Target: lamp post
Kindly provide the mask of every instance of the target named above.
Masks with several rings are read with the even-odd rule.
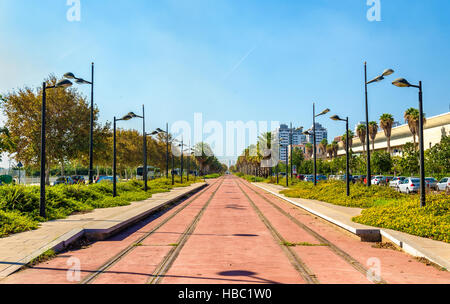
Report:
[[[46,217],[46,199],[45,190],[46,182],[45,178],[46,162],[46,90],[49,89],[63,88],[67,88],[73,85],[71,81],[67,80],[61,80],[56,85],[52,86],[47,86],[46,82],[43,82],[42,109],[41,110],[41,155],[40,162],[41,166],[40,175],[40,216],[44,218]]]
[[[369,124],[368,103],[368,85],[372,83],[379,82],[385,79],[385,77],[393,74],[395,70],[389,69],[387,69],[379,76],[370,81],[367,81],[367,62],[364,62],[365,85],[365,101],[366,127],[367,131],[366,133],[367,167],[367,187],[371,187],[371,167],[370,144]]]
[[[290,169],[291,183],[293,179],[293,147],[293,131],[292,122],[290,125],[290,149],[289,147],[290,153]]]
[[[91,96],[90,119],[90,131],[89,136],[90,140],[89,149],[89,184],[93,184],[93,139],[94,117],[94,63],[92,63],[91,66],[91,82],[85,80],[81,78],[77,78],[73,73],[67,73],[63,76],[68,79],[75,79],[76,84],[87,84],[91,85]]]
[[[312,135],[309,130],[302,133],[305,135],[313,136],[313,146],[314,164],[313,168],[314,182],[314,186],[318,185],[317,184],[317,146],[316,127],[316,118],[320,116],[324,115],[330,112],[330,109],[326,109],[316,116],[315,112],[315,103],[313,103],[313,131]]]
[[[134,118],[140,118],[144,119],[144,117],[143,116],[139,116],[135,114],[132,112],[130,112],[122,118],[118,120],[115,116],[114,118],[113,131],[113,197],[117,197],[117,150],[116,146],[117,142],[116,135],[116,127],[117,121],[128,121]],[[146,175],[146,166],[144,166],[144,179],[146,180],[147,176]],[[144,133],[144,143],[146,143],[146,139],[145,132]],[[146,161],[145,148],[144,152],[144,156],[145,160],[144,163],[146,163]]]
[[[151,137],[160,133],[159,131],[154,131],[151,133],[145,134],[145,137]],[[145,153],[146,160],[145,163],[146,168],[148,164],[148,151],[146,148]],[[145,142],[145,147],[147,146],[147,142]],[[148,169],[147,171],[147,179],[148,177]]]
[[[289,187],[289,171],[288,173],[289,167],[289,159],[290,158],[286,157],[286,171],[285,169],[286,177],[286,187]],[[289,147],[288,143],[287,145],[279,145],[282,147],[286,147],[286,152]],[[287,140],[285,138],[281,138],[282,142],[283,141]],[[278,179],[278,174],[277,177]]]
[[[166,131],[163,130],[159,128],[156,130],[160,133],[165,133],[166,135],[166,177],[168,180],[169,176],[169,139],[168,122],[166,125]]]
[[[403,78],[398,78],[392,84],[398,87],[413,87],[419,89],[419,124],[420,160],[420,181],[421,179],[420,188],[420,193],[421,191],[420,197],[421,207],[426,207],[426,197],[425,186],[426,188],[425,180],[424,147],[424,125],[423,102],[423,98],[422,81],[419,81],[419,85],[410,84],[407,80]]]
[[[345,119],[340,118],[338,115],[335,115],[331,117],[332,120],[337,121],[345,121],[346,123],[346,175],[347,193],[348,198],[350,195],[350,177],[349,158],[349,132],[349,119],[348,117]]]

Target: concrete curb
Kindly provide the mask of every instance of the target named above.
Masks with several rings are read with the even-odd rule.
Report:
[[[358,229],[345,224],[335,219],[334,219],[294,201],[284,196],[256,184],[253,185],[269,193],[309,212],[360,237],[362,241],[375,242],[380,242],[383,236],[384,237],[398,246],[405,252],[415,257],[422,257],[444,268],[448,271],[450,271],[450,262],[422,250],[404,240],[395,237],[390,233],[385,230],[378,228],[362,229]]]
[[[208,183],[201,183],[196,187],[187,192],[182,194],[133,217],[123,221],[107,229],[99,229],[86,227],[72,230],[54,240],[17,262],[0,272],[0,279],[3,279],[16,272],[22,267],[26,265],[47,251],[53,249],[56,253],[64,251],[69,246],[83,237],[85,237],[93,241],[100,241],[108,238],[126,229],[168,205],[173,203],[183,198],[198,192],[207,187]]]

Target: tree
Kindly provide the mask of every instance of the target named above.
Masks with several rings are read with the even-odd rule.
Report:
[[[331,160],[332,158],[333,160],[334,153],[334,149],[332,144],[330,144],[326,146],[326,152]]]
[[[376,172],[377,172],[381,174],[386,173],[390,173],[393,165],[391,157],[389,153],[381,152],[375,152],[372,157],[372,165],[375,173]]]
[[[412,143],[408,143],[403,146],[403,156],[399,161],[399,166],[402,174],[405,175],[414,175],[418,174],[419,170],[419,154],[416,150],[415,145]]]
[[[14,152],[15,148],[15,145],[13,141],[12,140],[9,130],[6,128],[0,128],[0,161],[2,160],[1,155],[5,152],[10,152],[10,153]]]
[[[359,124],[357,128],[357,135],[359,138],[363,147],[363,152],[365,152],[366,148],[366,142],[367,130],[366,125],[362,124]]]
[[[64,90],[56,89],[47,90],[47,111],[46,115],[47,123],[46,137],[47,143],[47,165],[46,170],[47,184],[49,181],[49,173],[52,166],[59,165],[63,172],[65,163],[78,158],[82,155],[88,155],[89,147],[90,106],[84,97],[74,88]],[[40,88],[35,91],[27,87],[2,97],[2,107],[7,119],[6,125],[16,143],[16,152],[15,159],[22,162],[27,166],[37,167],[40,162],[41,120],[42,89]],[[94,139],[105,142],[109,139],[103,136],[109,127],[98,125],[98,109],[94,110]],[[47,81],[48,85],[54,85],[58,80],[51,74]]]
[[[323,139],[320,143],[319,146],[322,155],[325,156],[326,156],[328,152],[329,155],[328,148],[328,141],[327,139]]]
[[[414,149],[417,150],[417,145],[416,136],[418,136],[419,130],[420,115],[419,110],[418,110],[414,108],[409,108],[409,109],[405,111],[404,117],[406,121],[413,136],[414,145]],[[426,122],[425,113],[424,115],[424,119],[423,123],[425,124]]]
[[[393,115],[385,113],[387,114],[383,114],[380,118],[380,125],[384,132],[387,139],[388,153],[391,154],[391,140],[392,130],[394,122],[394,120]]]
[[[374,153],[375,149],[375,139],[376,139],[379,128],[377,122],[373,121],[369,123],[368,131],[370,136],[370,138],[372,142],[372,150]]]
[[[436,145],[430,149],[426,151],[425,160],[426,158],[427,171],[432,175],[438,174],[440,178],[444,177],[450,173],[450,136],[443,135],[440,143]]]
[[[309,159],[310,158],[311,158],[313,154],[313,145],[311,143],[307,143],[305,147],[306,149],[306,153]]]
[[[349,148],[351,149],[353,145],[353,141],[354,135],[353,131],[349,130]],[[344,146],[345,149],[346,146],[346,142],[347,134],[344,134],[341,138],[341,140]]]

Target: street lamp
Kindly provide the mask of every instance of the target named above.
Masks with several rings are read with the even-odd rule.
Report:
[[[117,167],[117,162],[116,133],[116,125],[117,121],[128,121],[134,118],[141,118],[145,121],[144,116],[139,116],[131,112],[126,115],[120,119],[115,118],[114,116],[113,133],[113,197],[117,197],[117,179],[116,175]],[[144,148],[144,173],[145,187],[145,191],[147,191],[147,172],[146,147],[145,124],[145,122],[144,123]]]
[[[169,176],[169,139],[168,122],[166,125],[166,131],[163,130],[159,128],[157,128],[157,131],[161,133],[165,133],[166,135],[166,177],[168,180]]]
[[[405,78],[400,78],[395,80],[392,84],[398,87],[413,87],[419,89],[419,124],[420,158],[420,176],[421,182],[420,189],[421,195],[420,199],[421,203],[421,207],[426,207],[425,176],[424,151],[424,123],[423,104],[423,100],[422,81],[419,81],[419,85],[410,84]]]
[[[371,169],[370,158],[371,160],[370,151],[370,135],[368,130],[369,126],[368,103],[368,84],[379,82],[385,79],[385,77],[394,74],[394,70],[390,69],[386,69],[381,75],[374,78],[373,80],[369,81],[367,79],[367,64],[368,63],[364,62],[365,84],[365,100],[366,122],[366,126],[367,130],[366,134],[367,166],[367,186],[371,188]]]
[[[302,133],[305,135],[313,136],[313,144],[314,164],[314,186],[318,185],[317,184],[317,156],[316,129],[316,118],[325,115],[331,111],[327,108],[317,115],[315,113],[315,103],[313,103],[313,131],[312,135],[309,130]]]
[[[60,88],[64,89],[73,86],[72,82],[68,80],[60,80],[56,85],[52,86],[47,86],[45,81],[43,84],[43,91],[42,100],[41,119],[41,156],[40,187],[40,216],[44,218],[46,217],[46,202],[45,189],[46,183],[45,179],[46,159],[46,89],[55,89]]]
[[[346,123],[346,175],[347,193],[348,198],[350,195],[350,178],[349,159],[349,133],[349,119],[348,117],[345,119],[340,118],[338,115],[335,115],[331,117],[332,120],[337,121],[345,121]]]
[[[91,85],[91,96],[90,119],[90,131],[89,136],[90,140],[89,149],[89,184],[93,184],[93,139],[94,117],[94,63],[92,63],[91,66],[91,80],[90,82],[85,80],[81,78],[77,78],[73,73],[67,73],[63,76],[68,79],[75,79],[75,83],[80,84],[87,84]]]

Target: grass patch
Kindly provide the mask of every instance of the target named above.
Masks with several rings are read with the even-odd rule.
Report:
[[[173,247],[177,247],[180,245],[178,243],[174,243],[172,244],[167,245]]]
[[[48,250],[39,256],[35,258],[26,265],[26,267],[32,267],[39,264],[49,261],[54,258],[55,258],[57,254],[56,253],[53,249],[49,249],[51,250]]]
[[[185,187],[194,183],[194,181],[186,181],[182,184],[177,181],[173,187],[170,179],[157,179],[148,182],[148,192],[143,191],[144,185],[143,181],[134,180],[127,182],[117,184],[117,198],[112,198],[113,186],[111,183],[103,183],[91,185],[64,185],[46,188],[46,205],[47,219],[39,217],[39,210],[40,190],[39,186],[0,186],[0,237],[6,237],[12,234],[37,229],[41,222],[58,219],[63,219],[72,214],[90,212],[95,209],[102,208],[108,208],[128,205],[133,202],[146,200],[156,193],[168,192],[175,187]]]
[[[285,241],[280,244],[287,247],[289,247],[303,246],[305,247],[314,247],[329,246],[326,244],[312,244],[307,242],[293,243],[286,241]]]

